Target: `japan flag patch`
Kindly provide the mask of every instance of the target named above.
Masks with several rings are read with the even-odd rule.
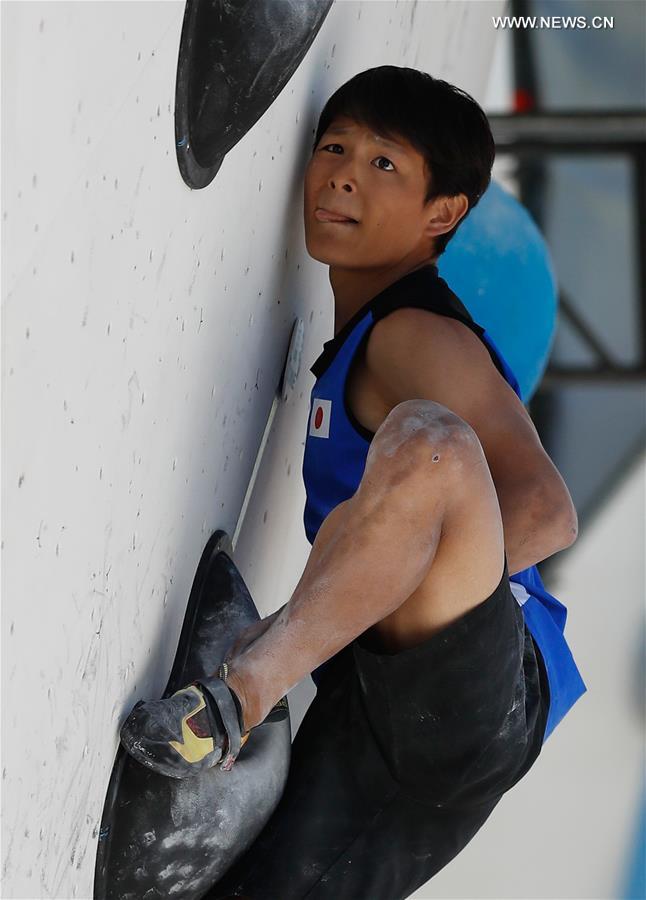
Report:
[[[329,432],[332,401],[323,399],[315,398],[313,403],[310,421],[309,436],[325,438],[329,438]]]

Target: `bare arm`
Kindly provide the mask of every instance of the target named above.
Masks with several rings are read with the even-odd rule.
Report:
[[[426,398],[443,404],[471,425],[481,442],[498,496],[505,537],[505,545],[510,575],[529,567],[572,544],[577,537],[577,515],[565,482],[543,447],[532,421],[521,401],[496,368],[481,340],[462,323],[424,310],[407,308],[398,310],[376,323],[367,346],[366,365],[379,389],[386,406],[390,408],[407,399]]]

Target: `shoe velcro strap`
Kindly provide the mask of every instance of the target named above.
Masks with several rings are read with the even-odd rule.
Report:
[[[227,754],[220,766],[226,770],[231,768],[241,749],[241,734],[237,711],[229,688],[219,676],[214,676],[209,678],[203,678],[196,682],[207,694],[206,699],[214,704],[221,718],[228,740]]]

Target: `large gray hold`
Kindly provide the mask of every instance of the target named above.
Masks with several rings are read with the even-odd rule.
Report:
[[[232,864],[248,849],[273,813],[284,790],[290,763],[291,732],[288,714],[280,720],[268,720],[252,730],[232,769],[226,772],[217,766],[193,777],[182,779],[163,777],[140,765],[120,747],[117,753],[104,808],[97,853],[94,892],[95,900],[152,900],[175,897],[185,900],[198,900],[213,887]],[[241,575],[232,560],[232,542],[225,532],[216,530],[207,543],[196,573],[172,670],[164,698],[197,678],[214,673],[237,635],[260,617]]]

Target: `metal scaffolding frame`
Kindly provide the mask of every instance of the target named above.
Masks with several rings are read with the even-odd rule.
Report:
[[[635,187],[633,201],[637,226],[634,233],[638,288],[639,324],[639,359],[636,365],[623,365],[614,360],[605,347],[603,339],[578,312],[565,292],[559,288],[559,308],[596,358],[596,365],[590,366],[549,364],[541,382],[545,387],[566,382],[638,382],[646,380],[646,114],[631,110],[622,112],[596,113],[570,111],[526,113],[488,116],[498,153],[510,154],[518,158],[521,164],[518,175],[521,188],[521,198],[536,218],[540,220],[541,201],[539,195],[543,180],[541,160],[550,154],[620,155],[630,159]]]

